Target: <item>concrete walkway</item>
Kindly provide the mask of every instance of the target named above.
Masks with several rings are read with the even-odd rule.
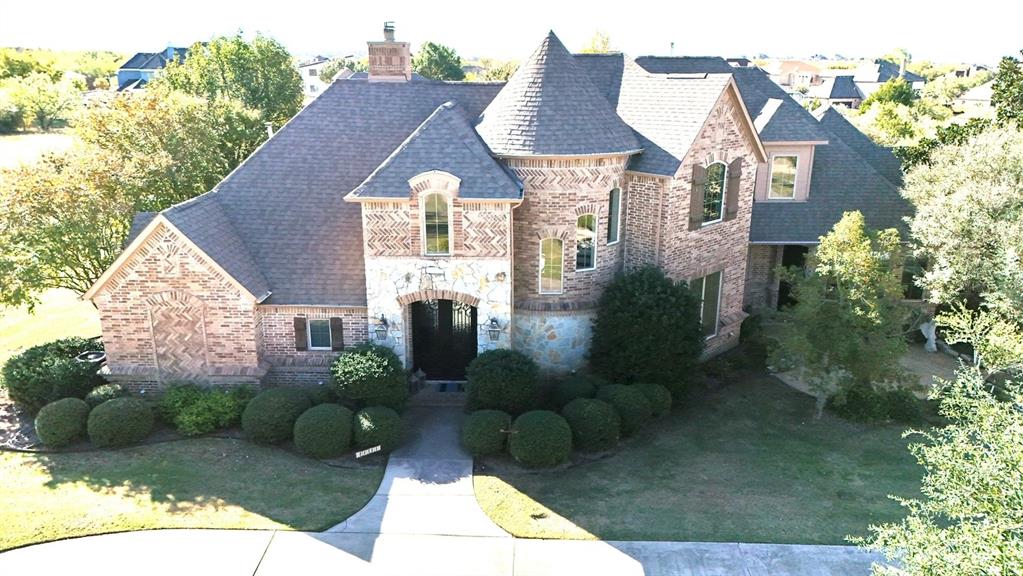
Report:
[[[540,576],[571,574],[630,576],[869,576],[871,562],[881,559],[852,547],[719,543],[629,542],[526,540],[512,538],[489,520],[476,503],[472,487],[472,461],[460,448],[458,438],[462,415],[458,408],[412,407],[404,415],[414,436],[391,456],[381,486],[366,507],[347,520],[323,533],[275,531],[195,530],[148,531],[96,536],[36,545],[0,554],[0,574],[75,574],[79,576],[154,576],[207,575],[230,576],[353,575]]]

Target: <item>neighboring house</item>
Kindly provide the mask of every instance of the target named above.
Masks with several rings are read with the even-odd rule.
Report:
[[[958,111],[969,113],[971,112],[982,113],[990,111],[993,92],[994,80],[992,80],[969,90],[961,95],[955,100],[955,104]]]
[[[843,75],[823,79],[822,83],[809,89],[806,97],[820,101],[823,105],[842,106],[849,108],[858,108],[862,101],[863,96],[854,82],[854,77],[850,75]]]
[[[879,59],[871,62],[865,62],[856,68],[853,75],[853,79],[864,99],[878,89],[882,85],[892,79],[902,77],[908,82],[914,90],[921,90],[926,83],[926,78],[905,70],[904,62],[902,66],[883,59]]]
[[[985,65],[972,64],[970,65],[963,65],[956,68],[953,72],[955,77],[960,78],[969,78],[981,72],[989,72],[990,68]]]
[[[815,86],[821,82],[821,67],[801,60],[784,60],[771,63],[767,68],[772,80],[781,86],[794,88]]]
[[[774,267],[804,253],[848,210],[863,210],[871,226],[899,226],[909,208],[897,193],[898,164],[838,116],[824,113],[819,121],[792,100],[758,68],[733,68],[722,58],[627,57],[621,54],[571,55],[552,32],[506,84],[430,81],[414,76],[407,42],[369,42],[369,73],[334,82],[210,192],[158,213],[138,214],[124,252],[85,295],[99,308],[107,357],[107,378],[137,388],[156,388],[171,380],[287,384],[329,382],[329,364],[343,348],[369,340],[392,348],[407,366],[435,379],[462,379],[467,362],[484,350],[513,347],[533,357],[548,372],[568,372],[584,365],[597,301],[616,274],[652,264],[699,293],[708,355],[734,346],[747,311],[777,305],[779,289]]]
[[[323,69],[332,59],[322,56],[317,56],[312,59],[299,64],[298,69],[303,85],[303,94],[307,100],[316,97],[326,89],[329,83],[322,80],[321,76]],[[336,73],[333,80],[345,79],[352,75],[352,71],[347,68],[343,68]]]
[[[121,66],[117,72],[117,91],[126,91],[143,89],[149,81],[172,61],[182,62],[187,56],[189,48],[173,47],[168,46],[164,51],[153,53],[137,53]]]

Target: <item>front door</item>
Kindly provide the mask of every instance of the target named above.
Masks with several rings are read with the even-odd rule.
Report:
[[[465,376],[465,369],[470,361],[477,356],[477,309],[467,304],[450,300],[426,300],[411,304],[413,369],[421,369],[429,380],[463,380]]]

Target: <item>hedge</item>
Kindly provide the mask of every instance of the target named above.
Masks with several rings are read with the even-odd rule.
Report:
[[[116,398],[99,405],[89,413],[87,424],[88,435],[92,443],[99,447],[109,447],[127,445],[142,441],[152,432],[155,420],[152,408],[148,403],[136,398]]]
[[[475,457],[485,456],[499,453],[504,450],[507,442],[508,432],[511,427],[512,420],[510,415],[502,411],[485,409],[473,412],[467,416],[462,428],[462,444],[471,455]]]
[[[408,383],[406,374],[401,362],[392,349],[371,343],[364,343],[342,353],[333,363],[331,369],[336,391],[340,399],[352,402],[359,406],[369,406],[382,405],[397,410],[402,409],[408,396]]]
[[[632,385],[647,398],[650,403],[653,417],[657,418],[666,415],[670,412],[673,403],[671,394],[667,387],[659,384],[649,383],[640,383]]]
[[[380,445],[383,453],[390,452],[400,444],[402,432],[402,425],[401,418],[395,410],[384,406],[362,408],[354,417],[354,440],[356,448],[361,450]]]
[[[535,406],[537,402],[539,370],[535,362],[530,358],[519,352],[506,349],[497,349],[484,352],[475,358],[466,369],[467,389],[467,403],[470,409],[495,409],[514,414],[518,414]]]
[[[82,338],[66,338],[29,348],[7,360],[2,369],[2,383],[11,399],[30,413],[35,414],[45,405],[58,399],[70,397],[83,398],[94,388],[105,382],[97,373],[100,365],[76,360],[76,356],[86,351],[102,349],[102,343]]]
[[[577,398],[593,398],[598,388],[602,385],[607,385],[601,378],[586,374],[577,374],[568,377],[556,383],[551,390],[551,399],[556,406],[560,409],[562,408]]]
[[[620,418],[622,436],[628,436],[636,432],[652,418],[652,408],[648,399],[640,390],[634,387],[625,385],[609,385],[602,387],[598,390],[597,398],[605,401],[614,407]]]
[[[282,442],[292,437],[295,423],[299,416],[313,405],[305,391],[297,388],[274,388],[263,391],[249,401],[242,414],[241,422],[242,428],[249,438],[258,443],[272,444]]]
[[[561,414],[568,423],[572,433],[573,446],[585,451],[601,451],[613,448],[618,442],[620,435],[620,419],[613,406],[604,401],[590,398],[578,398],[565,406]]]
[[[297,449],[308,456],[321,459],[338,457],[350,451],[352,443],[353,413],[347,408],[337,404],[323,403],[306,410],[295,422],[294,431],[294,439]]]
[[[34,422],[36,433],[44,445],[55,448],[66,446],[85,435],[90,408],[86,402],[77,398],[64,398],[43,406],[38,413]]]
[[[537,410],[522,414],[514,421],[508,443],[509,451],[514,459],[523,466],[530,468],[538,468],[553,467],[567,460],[572,448],[572,432],[567,421],[556,413],[544,410]]]

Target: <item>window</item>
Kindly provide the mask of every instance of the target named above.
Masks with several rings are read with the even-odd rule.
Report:
[[[555,238],[549,238],[541,240],[540,253],[540,293],[556,294],[562,292],[563,248],[563,240]]]
[[[701,321],[704,336],[708,338],[716,335],[719,316],[719,310],[722,272],[719,271],[704,277],[690,281],[690,289],[701,298]]]
[[[309,350],[331,350],[331,334],[330,321],[326,319],[308,319]]]
[[[445,255],[450,253],[449,246],[449,221],[447,200],[442,194],[434,193],[426,196],[424,200],[424,226],[425,254],[430,255]]]
[[[310,84],[309,87],[309,91],[314,93],[317,92],[318,88],[316,85],[312,84]]]
[[[773,156],[771,163],[771,167],[770,188],[768,192],[768,197],[772,199],[793,199],[795,196],[795,186],[798,161],[798,156]]]
[[[593,214],[586,214],[578,217],[576,228],[576,270],[590,270],[595,268],[596,248],[596,216]]]
[[[317,77],[318,75],[318,71],[315,69],[310,69],[308,72],[308,76],[313,77]]]
[[[613,188],[610,192],[609,197],[608,216],[609,214],[608,223],[607,243],[610,245],[619,241],[620,215],[621,191],[617,188]]]
[[[727,169],[725,164],[719,162],[710,165],[706,171],[706,182],[704,191],[703,208],[703,223],[707,224],[719,221],[723,218],[724,201],[724,197]]]

